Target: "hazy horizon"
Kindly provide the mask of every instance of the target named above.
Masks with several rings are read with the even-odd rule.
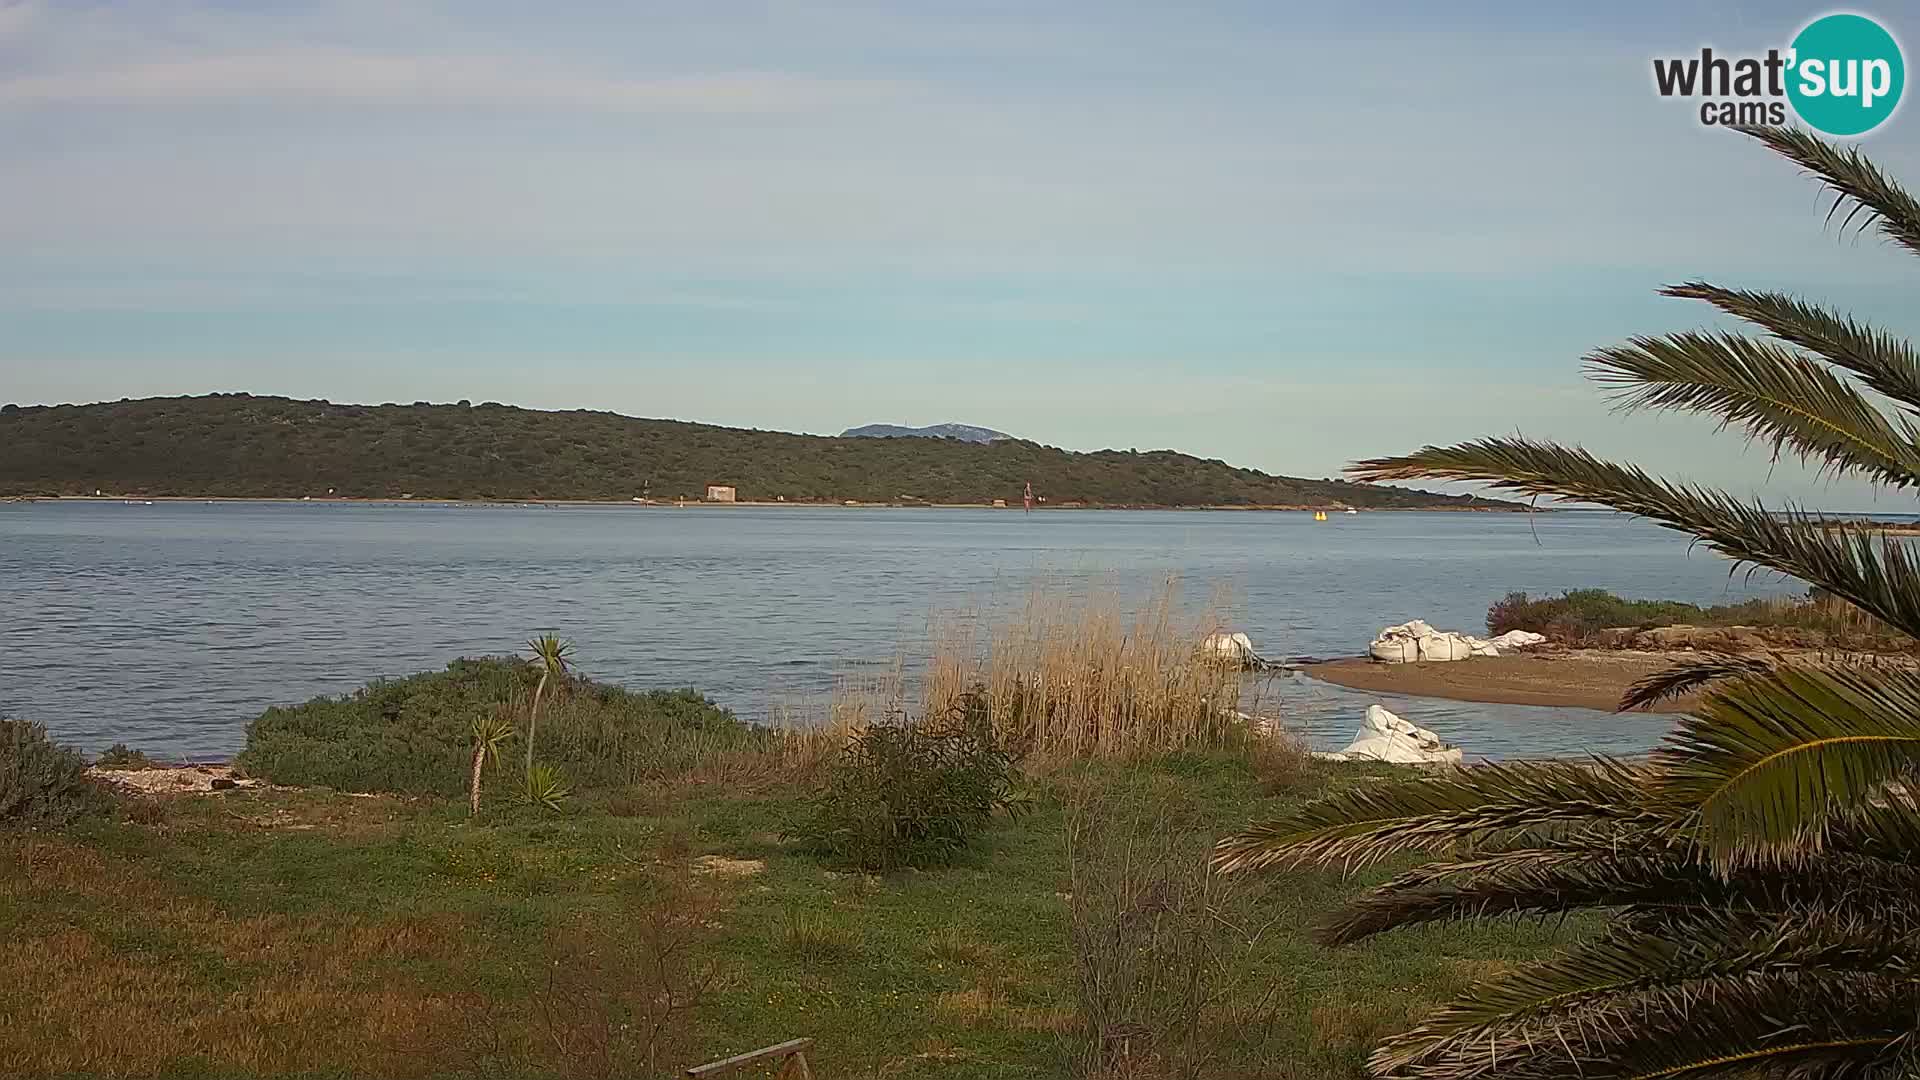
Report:
[[[1635,0],[1601,9],[1553,10],[1518,2],[1298,10],[1236,2],[1022,5],[745,2],[566,6],[337,0],[290,7],[185,0],[77,5],[0,0],[0,134],[12,153],[0,180],[0,401],[46,404],[230,390],[336,401],[484,400],[826,435],[867,423],[975,423],[1071,450],[1166,448],[1288,476],[1335,476],[1351,460],[1514,431],[1573,442],[1664,475],[1821,507],[1901,513],[1911,499],[1820,476],[1692,417],[1618,416],[1579,372],[1582,354],[1636,335],[1727,323],[1654,290],[1687,279],[1791,291],[1906,336],[1920,335],[1912,257],[1830,226],[1816,185],[1748,139],[1710,128],[1651,88],[1651,57],[1779,46],[1820,6]],[[1920,122],[1909,107],[1862,144],[1895,178],[1920,187]],[[1911,42],[1920,22],[1888,5],[1859,5]]]

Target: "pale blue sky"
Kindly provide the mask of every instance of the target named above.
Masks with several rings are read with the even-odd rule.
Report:
[[[84,2],[0,1],[0,401],[58,402],[231,389],[358,402],[475,399],[824,433],[865,422],[975,422],[1069,448],[1170,447],[1282,473],[1327,476],[1355,457],[1512,430],[1582,443],[1677,475],[1836,506],[1907,511],[1912,500],[1814,481],[1698,421],[1619,419],[1578,375],[1580,354],[1626,336],[1709,323],[1705,310],[1651,295],[1660,284],[1695,277],[1794,290],[1920,335],[1920,262],[1824,228],[1815,186],[1744,139],[1700,127],[1690,107],[1651,92],[1651,57],[1778,46],[1822,7],[1781,3],[1452,4],[1404,3],[744,3]],[[1881,162],[1920,187],[1920,116],[1909,106],[1867,143]],[[1920,39],[1920,11],[1864,6],[1908,42]]]

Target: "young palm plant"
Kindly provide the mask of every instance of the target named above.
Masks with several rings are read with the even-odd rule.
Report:
[[[480,809],[483,769],[489,763],[498,764],[499,748],[515,734],[515,725],[510,708],[502,707],[496,710],[480,714],[474,718],[472,729],[473,746],[470,781],[470,815],[477,815]]]
[[[1323,928],[1325,939],[1340,944],[1413,924],[1598,910],[1607,917],[1600,935],[1553,959],[1505,973],[1430,1014],[1417,1028],[1388,1040],[1369,1061],[1375,1075],[1444,1078],[1793,1076],[1798,1077],[1913,1076],[1920,1067],[1920,718],[1920,673],[1907,666],[1827,659],[1703,657],[1632,687],[1621,708],[1704,687],[1704,701],[1647,760],[1489,765],[1343,793],[1222,840],[1216,862],[1224,871],[1319,864],[1361,866],[1408,853],[1434,858],[1357,897]],[[1590,372],[1630,407],[1704,412],[1773,446],[1895,488],[1920,488],[1920,355],[1908,342],[1797,298],[1692,282],[1664,292],[1709,303],[1766,335],[1697,332],[1639,339],[1589,356]],[[1905,542],[1788,506],[1779,512],[1550,443],[1495,438],[1358,463],[1350,472],[1362,479],[1471,479],[1521,494],[1588,500],[1646,517],[1748,565],[1792,575],[1843,598],[1905,634],[1920,636],[1920,562]],[[1845,230],[1857,223],[1920,255],[1920,204],[1859,153],[1792,129],[1743,129],[1826,183]]]
[[[541,672],[529,708],[525,767],[529,772],[534,764],[535,737],[540,710],[551,682],[557,693],[564,685],[571,666],[572,642],[549,633],[529,640],[526,645],[533,654],[530,661]]]

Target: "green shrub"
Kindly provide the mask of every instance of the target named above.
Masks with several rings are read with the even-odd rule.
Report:
[[[1495,636],[1514,630],[1524,630],[1543,634],[1553,640],[1571,644],[1583,641],[1599,630],[1615,627],[1645,628],[1703,622],[1706,614],[1700,606],[1674,601],[1631,601],[1600,589],[1571,590],[1560,597],[1532,599],[1525,593],[1511,593],[1489,609],[1487,620],[1488,631]]]
[[[93,763],[95,767],[108,770],[142,770],[156,767],[158,765],[142,751],[129,748],[123,743],[117,743],[97,756]]]
[[[822,787],[813,795],[792,836],[826,856],[873,872],[947,862],[987,825],[996,809],[1018,809],[1013,797],[1015,770],[1011,756],[995,743],[984,702],[970,695],[943,716],[916,723],[898,720],[872,725],[852,737],[829,767]]]
[[[1487,628],[1494,636],[1516,629],[1540,633],[1559,643],[1573,645],[1588,644],[1599,631],[1611,628],[1647,629],[1682,624],[1712,627],[1745,626],[1772,629],[1815,631],[1824,636],[1823,643],[1838,647],[1910,649],[1912,643],[1846,602],[1814,589],[1802,598],[1754,598],[1734,604],[1705,607],[1671,600],[1630,600],[1600,589],[1572,590],[1560,596],[1534,599],[1521,592],[1511,593],[1488,609]]]
[[[102,812],[111,802],[104,788],[86,775],[84,759],[77,751],[53,742],[42,725],[25,721],[0,719],[0,824],[33,825],[59,825],[90,813]]]
[[[523,661],[507,658],[457,659],[443,671],[379,681],[347,696],[317,698],[299,706],[270,708],[248,727],[246,747],[237,761],[249,774],[279,784],[412,794],[466,795],[471,770],[473,717],[531,692],[539,672]],[[543,711],[540,722],[541,760],[563,769],[574,791],[627,786],[683,770],[717,748],[752,748],[769,742],[773,735],[750,727],[692,690],[633,692],[573,676]]]

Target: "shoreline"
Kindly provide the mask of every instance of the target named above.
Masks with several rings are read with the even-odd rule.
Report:
[[[698,500],[539,499],[457,499],[445,498],[256,496],[122,495],[0,496],[0,503],[102,503],[333,504],[379,506],[525,507],[630,507],[636,509],[724,508],[731,507],[780,508],[996,510],[1024,512],[1022,505],[996,506],[986,503],[737,500],[730,502]],[[1336,504],[1306,505],[1170,504],[1054,504],[1034,506],[1035,511],[1106,511],[1337,512],[1343,515],[1349,507]],[[1352,507],[1358,514],[1427,512],[1509,514],[1527,512],[1498,507],[1436,506],[1432,507]]]
[[[1618,650],[1567,650],[1558,652],[1470,658],[1460,661],[1388,664],[1361,657],[1340,658],[1301,666],[1298,670],[1311,678],[1353,690],[1488,704],[1581,708],[1613,713],[1626,689],[1638,680],[1667,668],[1676,658],[1672,654]],[[1699,702],[1699,694],[1692,694],[1637,711],[1665,714],[1685,714]]]

